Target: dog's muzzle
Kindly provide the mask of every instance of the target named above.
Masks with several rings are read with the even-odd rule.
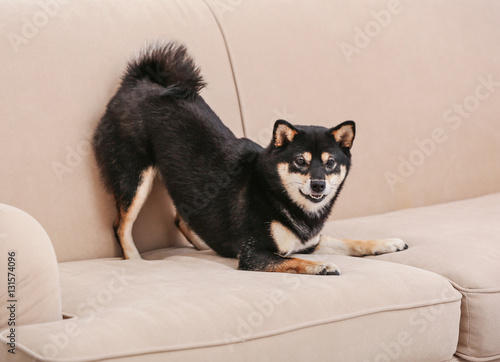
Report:
[[[299,190],[302,196],[303,196],[307,199],[312,202],[317,203],[321,202],[327,195],[322,193],[312,192],[310,194],[306,194],[301,190]]]

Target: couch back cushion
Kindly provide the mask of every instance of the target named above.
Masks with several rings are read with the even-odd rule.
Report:
[[[365,215],[465,198],[500,191],[500,22],[500,3],[492,1],[477,2],[472,0],[454,1],[359,0],[347,1],[317,0],[313,1],[293,0],[270,2],[266,0],[232,1],[230,6],[222,7],[219,0],[207,0],[218,18],[227,40],[239,93],[244,125],[248,137],[266,145],[270,141],[273,122],[278,118],[284,118],[295,124],[316,124],[331,127],[345,120],[356,120],[358,133],[352,149],[354,166],[334,212],[334,217],[341,218]]]
[[[93,131],[109,100],[116,90],[127,59],[148,42],[160,39],[174,39],[185,43],[202,69],[203,74],[209,85],[202,94],[238,137],[243,135],[236,93],[227,54],[219,28],[210,10],[203,1],[158,0],[134,0],[123,2],[94,0],[50,1],[33,1],[1,0],[0,5],[0,80],[0,118],[1,124],[0,163],[1,175],[0,202],[16,206],[34,216],[46,230],[52,241],[59,261],[105,257],[122,255],[111,226],[115,215],[113,200],[101,185],[89,142]],[[182,241],[173,223],[173,211],[165,190],[156,182],[153,193],[137,220],[134,232],[140,252],[174,244]]]

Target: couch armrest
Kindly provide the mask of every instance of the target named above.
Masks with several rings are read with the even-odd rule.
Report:
[[[13,327],[13,321],[16,327],[22,325],[54,321],[62,319],[61,293],[58,266],[55,253],[49,237],[43,228],[35,219],[25,212],[11,206],[0,204],[0,311],[0,330]],[[12,257],[9,263],[9,252]],[[10,307],[11,311],[5,314]],[[9,278],[11,283],[9,291]]]

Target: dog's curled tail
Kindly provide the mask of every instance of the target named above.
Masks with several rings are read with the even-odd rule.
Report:
[[[147,80],[163,87],[160,93],[161,96],[167,96],[180,99],[189,100],[194,98],[206,84],[200,74],[200,70],[189,55],[185,46],[175,42],[162,43],[164,42],[151,45],[141,52],[139,56],[128,64],[123,80],[126,81]]]

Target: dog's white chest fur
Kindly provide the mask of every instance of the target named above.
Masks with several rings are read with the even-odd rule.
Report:
[[[301,251],[318,244],[320,239],[320,235],[318,235],[304,243],[289,229],[277,221],[273,221],[270,228],[271,234],[276,244],[281,255],[287,256],[293,253]]]

